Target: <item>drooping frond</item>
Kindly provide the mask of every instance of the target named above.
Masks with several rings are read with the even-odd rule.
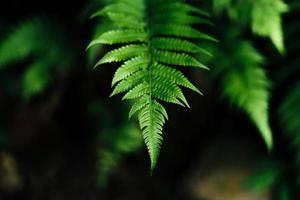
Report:
[[[273,142],[271,129],[269,125],[268,109],[269,101],[269,90],[271,84],[262,65],[264,61],[263,57],[253,47],[249,42],[241,40],[236,37],[232,38],[230,39],[226,38],[223,47],[214,50],[216,55],[214,62],[215,69],[213,71],[217,77],[221,80],[222,95],[228,99],[231,104],[245,111],[249,117],[255,124],[260,132],[269,150],[272,148]]]
[[[112,24],[112,29],[101,34],[90,43],[89,47],[100,44],[109,44],[120,45],[117,48],[107,53],[97,62],[96,66],[107,63],[118,62],[124,63],[117,69],[112,81],[113,91],[111,96],[121,93],[125,93],[122,99],[131,99],[135,101],[129,114],[130,118],[133,114],[138,113],[138,117],[143,134],[144,139],[150,155],[152,170],[156,165],[162,140],[162,132],[164,123],[167,118],[167,114],[164,108],[158,101],[163,101],[189,107],[188,103],[180,87],[188,88],[200,94],[202,93],[175,67],[196,67],[204,69],[209,69],[195,58],[192,53],[201,53],[210,55],[210,53],[192,42],[191,39],[202,39],[212,41],[216,41],[213,37],[190,26],[196,24],[211,24],[210,20],[207,18],[208,14],[200,9],[184,3],[179,0],[170,1],[154,0],[116,0],[94,14],[93,17],[99,16],[109,18]]]
[[[213,0],[214,8],[215,12],[219,13],[224,10],[228,12],[229,17],[244,24],[250,24],[252,31],[257,34],[264,37],[269,37],[277,49],[282,53],[284,52],[284,45],[282,28],[282,24],[281,15],[288,11],[288,7],[283,0],[239,0],[235,1],[231,0]]]

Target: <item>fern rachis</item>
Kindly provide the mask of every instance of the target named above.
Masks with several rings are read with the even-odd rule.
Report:
[[[192,67],[196,67],[204,69],[209,69],[190,54],[198,52],[209,54],[207,51],[201,48],[187,39],[202,39],[215,41],[214,38],[191,27],[190,24],[200,23],[211,24],[206,17],[207,13],[188,4],[177,1],[143,0],[117,0],[116,2],[107,6],[92,16],[105,16],[111,20],[113,24],[113,29],[102,34],[90,43],[89,47],[99,44],[118,44],[122,46],[107,53],[97,62],[96,66],[107,63],[116,62],[123,62],[123,64],[117,69],[112,82],[114,89],[111,95],[122,93],[126,93],[122,99],[136,99],[129,114],[130,118],[133,114],[138,113],[139,124],[142,130],[144,139],[150,155],[152,171],[156,164],[162,140],[162,132],[164,123],[168,119],[167,112],[159,101],[163,101],[189,107],[189,106],[179,85],[187,88],[201,94],[199,90],[178,70],[173,66]]]

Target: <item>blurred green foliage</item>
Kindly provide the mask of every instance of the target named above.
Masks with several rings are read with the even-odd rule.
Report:
[[[235,1],[229,0],[213,0],[214,10],[216,13],[220,13],[225,9],[230,18],[244,25],[250,24],[252,31],[257,34],[265,37],[269,37],[278,50],[282,53],[284,53],[284,48],[283,33],[281,15],[288,11],[288,5],[281,0],[239,0]]]
[[[222,90],[222,96],[229,100],[232,105],[246,112],[251,120],[255,123],[261,134],[269,150],[271,150],[273,145],[272,132],[269,123],[268,111],[269,103],[269,90],[272,82],[269,80],[263,67],[264,59],[262,55],[253,47],[249,41],[242,40],[239,31],[241,30],[234,28],[226,27],[227,33],[221,40],[220,44],[216,47],[210,45],[210,51],[215,56],[209,60],[211,60],[210,66],[214,66],[212,73],[214,79],[220,80],[220,86]],[[219,32],[224,33],[223,29]]]
[[[27,60],[32,60],[28,65],[22,75],[21,92],[23,97],[28,98],[38,95],[44,91],[50,84],[53,79],[53,74],[55,70],[64,71],[71,67],[71,63],[73,58],[73,51],[69,50],[68,42],[62,28],[56,23],[44,17],[35,17],[37,18],[28,19],[12,29],[5,36],[0,44],[0,70],[4,70],[10,66],[18,66],[23,64],[21,63]]]
[[[96,100],[89,103],[88,110],[89,115],[95,127],[97,138],[97,143],[99,146],[98,152],[97,167],[97,182],[102,186],[106,186],[108,183],[109,177],[114,174],[124,158],[126,156],[134,154],[140,151],[143,145],[143,141],[139,130],[135,123],[123,123],[127,121],[127,113],[124,111],[128,111],[128,106],[119,107],[114,111],[119,110],[115,115],[119,114],[119,118],[118,122],[114,121],[114,117],[108,117],[112,111],[109,107],[100,100]]]

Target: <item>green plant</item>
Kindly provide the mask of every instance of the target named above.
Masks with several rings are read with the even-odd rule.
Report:
[[[124,106],[116,106],[117,108],[112,110],[100,100],[96,100],[98,101],[93,101],[89,104],[88,108],[90,120],[93,124],[95,126],[94,130],[96,130],[96,141],[99,146],[97,164],[97,183],[101,186],[106,186],[111,176],[116,170],[126,156],[139,152],[143,144],[143,141],[138,128],[135,123],[123,123],[127,120],[128,105]],[[113,117],[107,117],[109,113],[118,113],[117,116],[122,119],[120,122],[115,122]],[[117,112],[114,110],[120,110],[125,112]]]
[[[66,70],[71,64],[73,54],[71,51],[67,51],[63,44],[68,43],[64,35],[61,27],[47,18],[37,17],[23,21],[17,26],[7,33],[0,43],[0,70],[5,70],[8,68],[21,65],[23,62],[32,60],[26,68],[24,73],[22,73],[22,84],[21,93],[26,99],[40,94],[49,86],[53,79],[53,72],[58,69],[61,71]]]
[[[263,66],[265,59],[253,46],[250,42],[242,39],[240,35],[240,30],[235,28],[227,28],[228,32],[221,40],[220,45],[216,46],[210,46],[209,49],[215,56],[210,63],[214,67],[212,71],[212,78],[220,81],[221,96],[228,100],[230,104],[244,111],[255,124],[260,132],[269,150],[271,150],[273,145],[272,132],[269,123],[269,116],[268,112],[269,104],[269,91],[271,86],[271,82],[268,78]],[[224,30],[220,30],[221,34]]]
[[[217,13],[221,13],[221,11],[226,10],[230,18],[243,24],[250,24],[251,28],[254,33],[264,37],[269,37],[278,50],[282,53],[285,51],[284,46],[282,28],[282,24],[281,15],[288,11],[288,6],[281,0],[235,0],[237,1],[229,0],[213,0],[214,10]]]
[[[121,93],[127,92],[122,99],[136,99],[129,113],[129,117],[138,112],[139,123],[143,133],[143,137],[147,146],[151,161],[151,171],[156,166],[162,139],[162,128],[165,122],[168,118],[167,112],[160,102],[163,101],[180,105],[185,107],[189,107],[188,103],[179,86],[183,86],[201,94],[199,90],[178,70],[173,66],[190,67],[197,67],[203,69],[209,69],[191,55],[195,53],[203,52],[207,54],[205,50],[190,41],[192,39],[203,39],[212,41],[216,41],[214,38],[191,27],[192,24],[211,24],[207,18],[208,14],[204,11],[180,1],[140,0],[120,0],[108,5],[93,15],[93,17],[100,16],[104,16],[112,21],[112,29],[102,34],[90,43],[89,47],[99,44],[123,44],[122,46],[105,54],[97,63],[95,67],[105,63],[120,62],[124,62],[117,70],[112,81],[112,86],[115,86],[111,96]]]

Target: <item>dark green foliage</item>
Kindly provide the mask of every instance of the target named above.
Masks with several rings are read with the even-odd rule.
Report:
[[[272,133],[269,123],[268,111],[269,105],[269,92],[271,81],[269,80],[263,67],[264,59],[262,55],[247,41],[239,38],[239,31],[235,29],[231,29],[228,34],[217,48],[214,47],[210,50],[216,55],[212,61],[212,65],[215,66],[213,72],[214,78],[220,79],[220,86],[222,90],[222,96],[229,100],[231,104],[247,113],[250,119],[254,122],[261,134],[269,150],[272,149],[273,144]]]
[[[296,169],[299,171],[300,165],[300,150],[299,146],[300,142],[300,92],[300,83],[299,81],[289,90],[288,94],[281,104],[278,113],[279,118],[281,122],[282,127],[285,132],[285,137],[290,141],[290,145],[289,146],[292,152],[294,152],[293,158],[294,158]],[[300,173],[298,172],[297,171],[298,176],[298,183],[300,186]]]
[[[39,94],[48,87],[52,80],[52,75],[55,68],[59,68],[61,71],[70,66],[72,52],[66,51],[65,42],[65,36],[63,36],[61,28],[51,21],[45,18],[34,18],[21,22],[19,26],[17,26],[6,34],[5,38],[1,40],[0,45],[0,70],[4,70],[9,67],[19,65],[28,60],[33,60],[27,67],[22,76],[22,92],[24,97],[28,98]]]
[[[107,183],[111,174],[113,173],[120,164],[125,156],[137,152],[142,146],[142,138],[140,137],[140,133],[137,127],[133,124],[127,124],[118,128],[113,128],[106,130],[101,131],[99,134],[99,140],[103,146],[99,151],[99,159],[97,164],[98,168],[97,177],[99,184],[105,186]]]
[[[98,145],[97,172],[97,181],[101,186],[105,186],[109,183],[109,178],[115,173],[118,167],[122,162],[126,156],[139,152],[143,144],[143,141],[139,130],[137,126],[133,123],[127,123],[127,116],[128,106],[122,106],[114,110],[121,110],[121,112],[113,112],[117,117],[122,119],[121,122],[115,122],[113,117],[108,117],[109,113],[112,113],[108,106],[100,100],[96,100],[89,103],[88,109],[90,118],[92,117],[90,120],[95,127],[96,133],[96,140]]]
[[[285,88],[284,97],[280,103],[277,114],[278,119],[279,119],[284,138],[286,138],[289,143],[289,151],[292,153],[293,163],[291,163],[297,175],[297,182],[300,187],[300,175],[299,171],[300,167],[300,147],[299,149],[300,141],[300,83],[298,75],[300,71],[300,63],[298,55],[300,50],[300,44],[298,41],[294,41],[293,38],[298,37],[300,33],[300,25],[299,20],[289,20],[286,25],[286,31],[287,51],[290,56],[286,56],[284,60],[280,64],[285,65],[280,68],[277,76],[281,84],[288,80],[290,81],[288,88]],[[299,8],[292,6],[295,4],[291,4],[290,8],[294,11],[291,13],[291,17],[299,12]]]
[[[250,24],[252,31],[260,36],[269,37],[278,50],[282,53],[285,51],[284,46],[282,28],[282,24],[281,15],[288,11],[288,6],[281,0],[235,0],[237,1],[229,0],[213,0],[214,8],[215,12],[219,13],[224,10],[226,10],[230,18],[243,24]]]
[[[282,162],[281,161],[272,159],[268,157],[267,157],[263,159],[259,159],[250,177],[246,180],[245,184],[246,188],[250,188],[258,194],[262,194],[267,193],[272,187],[274,190],[274,196],[279,200],[291,200],[293,199],[291,195],[292,194],[289,186],[288,185],[287,176],[288,170],[284,167]]]
[[[163,126],[168,117],[166,111],[160,101],[163,101],[180,105],[188,108],[189,106],[179,85],[193,90],[201,94],[199,90],[178,70],[173,66],[192,67],[207,69],[207,67],[193,57],[191,53],[202,52],[209,54],[203,49],[194,44],[190,39],[201,39],[215,41],[214,38],[190,26],[193,24],[211,24],[207,18],[207,13],[195,7],[180,1],[138,0],[118,0],[95,13],[92,17],[102,16],[110,19],[112,23],[112,29],[100,35],[90,43],[89,47],[99,44],[120,44],[121,46],[107,53],[97,62],[96,67],[102,64],[116,62],[124,62],[115,73],[112,83],[114,89],[111,96],[121,93],[126,93],[122,99],[134,99],[135,101],[130,112],[130,116],[137,113],[143,136],[149,152],[151,160],[151,169],[153,170],[156,164],[162,140],[162,134]]]

